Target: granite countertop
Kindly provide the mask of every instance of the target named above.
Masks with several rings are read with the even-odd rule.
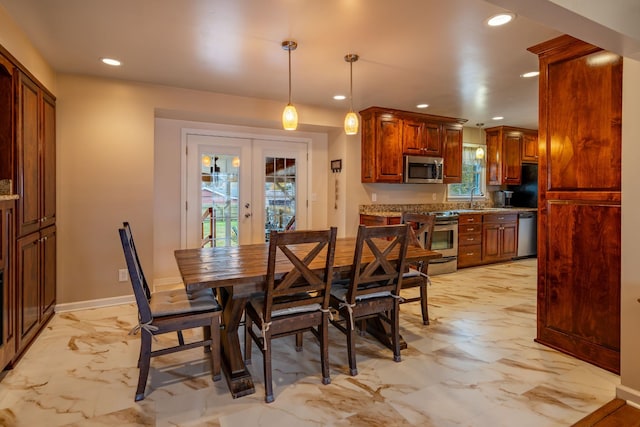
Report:
[[[15,200],[19,198],[20,197],[16,194],[12,194],[2,195],[0,193],[0,201],[11,200]]]
[[[537,212],[537,208],[521,207],[502,207],[500,208],[488,206],[480,206],[474,209],[454,205],[436,204],[426,204],[422,205],[361,205],[358,213],[363,214],[388,217],[400,217],[403,212],[429,212],[454,211],[460,214],[483,213],[512,212],[516,213],[523,212]]]

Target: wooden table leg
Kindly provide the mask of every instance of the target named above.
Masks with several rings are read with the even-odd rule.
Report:
[[[219,289],[218,294],[220,296],[223,307],[223,316],[224,327],[221,331],[222,363],[222,369],[224,373],[233,398],[236,398],[255,393],[255,389],[251,375],[245,365],[241,349],[238,332],[239,326],[247,299],[243,298],[234,299],[230,293],[225,289]]]
[[[379,316],[377,316],[366,319],[366,331],[376,338],[384,345],[393,351],[393,347],[391,337],[391,330],[390,325],[386,322],[380,319]],[[400,349],[402,350],[407,348],[407,343],[400,334]]]

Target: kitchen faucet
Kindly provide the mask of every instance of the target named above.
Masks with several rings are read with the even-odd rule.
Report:
[[[473,209],[473,199],[474,191],[478,191],[478,195],[482,196],[483,195],[480,191],[480,188],[477,186],[473,186],[470,193],[470,204],[469,208],[472,209]]]

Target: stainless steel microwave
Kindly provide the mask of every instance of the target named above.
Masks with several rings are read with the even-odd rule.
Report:
[[[443,183],[443,158],[416,156],[404,156],[404,168],[403,183]]]

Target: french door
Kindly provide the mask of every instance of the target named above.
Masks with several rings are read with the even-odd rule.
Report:
[[[308,146],[306,142],[289,142],[272,139],[265,139],[212,135],[200,133],[187,133],[183,141],[185,148],[183,152],[183,194],[184,208],[182,218],[182,247],[233,246],[267,241],[270,230],[305,228],[307,223],[307,154]]]

